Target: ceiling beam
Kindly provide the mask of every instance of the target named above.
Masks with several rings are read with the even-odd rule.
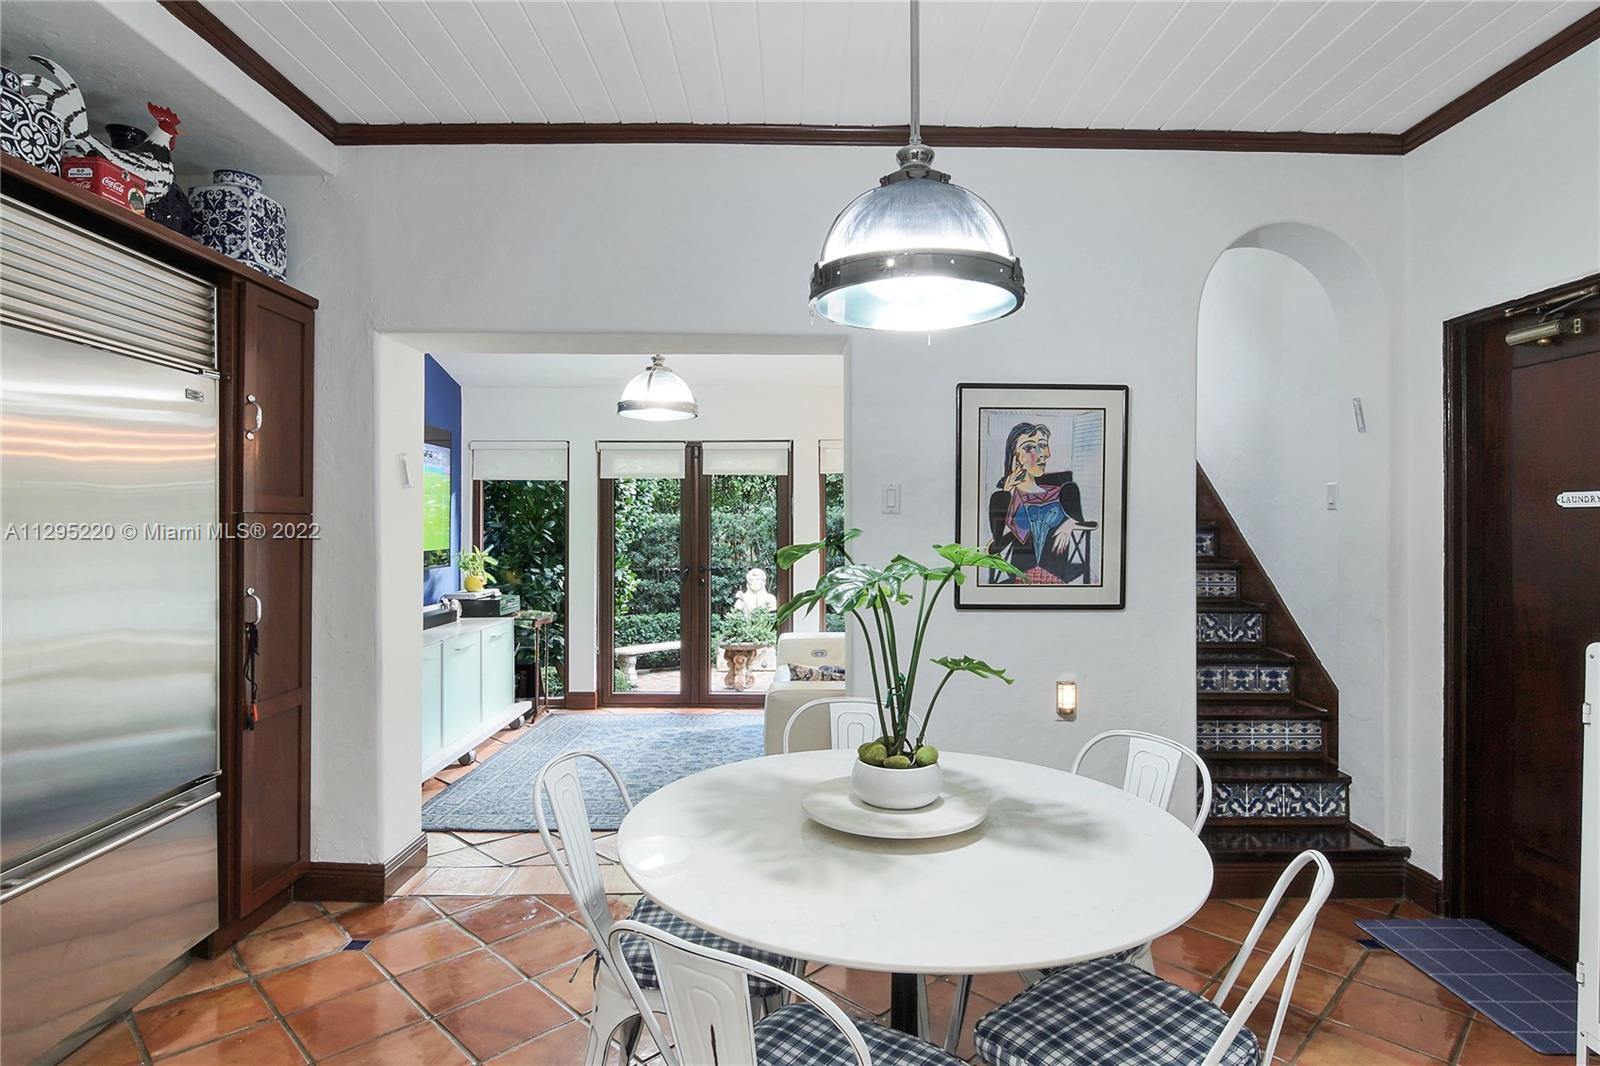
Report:
[[[851,126],[667,123],[350,123],[337,121],[239,37],[198,0],[161,0],[161,5],[329,140],[338,146],[610,144],[634,143],[834,145],[839,146],[898,146],[906,143],[906,126]],[[923,127],[927,141],[941,147],[983,147],[1309,153],[1313,154],[1402,155],[1423,144],[1600,38],[1599,7],[1400,134],[1098,129],[1067,129],[1051,127]]]

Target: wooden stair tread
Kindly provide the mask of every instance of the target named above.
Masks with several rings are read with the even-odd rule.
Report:
[[[1202,753],[1203,758],[1214,782],[1241,783],[1290,781],[1304,783],[1350,783],[1349,775],[1324,759],[1275,761],[1256,758],[1242,759],[1233,757],[1231,753],[1217,755]]]
[[[1333,715],[1326,709],[1301,700],[1284,700],[1280,693],[1275,699],[1256,701],[1234,701],[1234,693],[1217,693],[1218,700],[1214,702],[1208,700],[1199,704],[1199,720],[1262,719],[1298,719],[1329,720]]]
[[[1201,837],[1216,862],[1262,860],[1285,861],[1308,849],[1320,850],[1331,859],[1341,856],[1368,858],[1408,858],[1411,850],[1405,846],[1386,845],[1353,826],[1278,826],[1255,828],[1209,826],[1201,831]]]
[[[1268,609],[1266,605],[1259,602],[1240,598],[1196,598],[1197,611],[1202,610],[1267,613]]]
[[[1243,662],[1272,662],[1288,665],[1298,661],[1296,656],[1268,645],[1215,645],[1197,644],[1197,661],[1202,665],[1210,663]]]

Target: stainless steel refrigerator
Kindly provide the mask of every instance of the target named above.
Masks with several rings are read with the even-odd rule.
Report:
[[[0,826],[0,1060],[18,1063],[55,1060],[160,980],[217,926],[218,673],[217,414],[214,290],[205,283],[6,199],[0,212]]]

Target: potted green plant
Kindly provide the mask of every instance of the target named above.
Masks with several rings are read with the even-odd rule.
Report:
[[[468,592],[482,592],[487,584],[495,583],[495,578],[487,573],[487,566],[498,565],[498,561],[489,554],[490,548],[473,546],[458,555],[458,564],[463,576],[463,589]]]
[[[820,542],[781,548],[777,562],[785,569],[814,552],[826,550],[831,564],[813,589],[797,594],[779,609],[776,622],[824,602],[829,610],[854,618],[865,639],[881,734],[877,740],[861,745],[852,768],[852,787],[857,798],[872,806],[909,810],[935,802],[943,789],[938,750],[924,741],[933,711],[948,682],[959,673],[1014,682],[1003,670],[971,656],[945,656],[927,660],[944,671],[922,709],[920,728],[912,733],[912,710],[924,692],[918,681],[924,642],[937,603],[948,585],[965,582],[968,571],[987,569],[1020,576],[1018,568],[997,556],[956,543],[934,546],[944,565],[929,566],[899,554],[880,569],[855,562],[845,545],[860,535],[860,529],[849,529]],[[908,609],[914,621],[905,641],[897,627],[899,609]]]

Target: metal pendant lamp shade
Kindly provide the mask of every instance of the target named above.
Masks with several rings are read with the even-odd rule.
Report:
[[[933,150],[920,141],[919,89],[918,0],[911,0],[911,143],[896,154],[901,168],[879,180],[881,184],[856,198],[835,218],[811,277],[811,307],[834,323],[868,329],[917,332],[941,330],[989,321],[1009,314],[1021,307],[1025,294],[1022,268],[999,216],[981,197],[949,181],[949,175],[932,168]]]
[[[673,421],[693,419],[698,416],[698,405],[688,385],[666,365],[663,355],[653,355],[649,367],[628,382],[617,405],[618,414],[623,417],[646,421]]]

